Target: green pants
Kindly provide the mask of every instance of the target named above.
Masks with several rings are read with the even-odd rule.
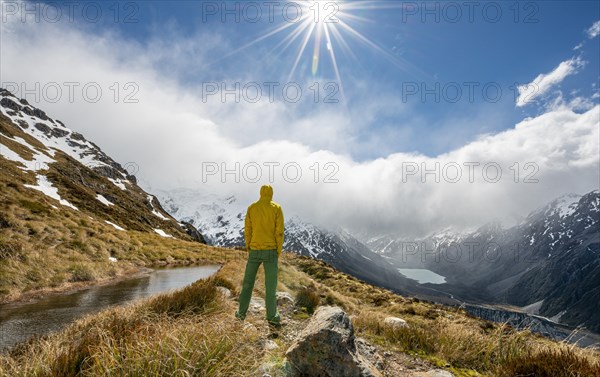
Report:
[[[258,269],[262,262],[265,274],[265,290],[266,320],[272,323],[280,323],[280,316],[277,310],[276,292],[278,271],[278,255],[276,250],[250,250],[244,276],[242,288],[239,299],[239,309],[235,314],[237,318],[244,319],[248,309]]]

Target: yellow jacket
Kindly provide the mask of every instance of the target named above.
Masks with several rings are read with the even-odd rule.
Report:
[[[280,205],[272,201],[273,193],[273,188],[269,185],[263,185],[260,190],[260,199],[249,206],[247,212],[245,220],[245,230],[244,235],[247,250],[271,250],[276,249],[279,255],[281,254],[284,237],[284,218],[282,209]]]

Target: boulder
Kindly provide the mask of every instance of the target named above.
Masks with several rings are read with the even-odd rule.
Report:
[[[375,367],[369,363],[365,357],[358,352],[352,324],[348,315],[340,307],[323,306],[316,311],[306,327],[302,331],[287,351],[286,355],[292,376],[326,376],[330,377],[345,376],[351,377],[368,376],[381,376]]]
[[[384,320],[384,326],[394,329],[405,328],[403,327],[408,327],[408,325],[406,321],[400,318],[396,317],[386,317]]]
[[[285,307],[290,306],[294,306],[295,300],[293,296],[289,293],[285,292],[276,292],[277,304],[278,306]]]

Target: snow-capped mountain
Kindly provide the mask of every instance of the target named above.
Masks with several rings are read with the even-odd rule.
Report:
[[[383,242],[372,240],[368,243],[382,254],[391,263],[398,267],[424,268],[446,277],[446,284],[435,286],[440,290],[469,301],[507,303],[523,307],[535,304],[537,314],[571,325],[581,325],[600,332],[600,305],[600,243],[600,191],[596,190],[584,195],[566,194],[535,210],[519,224],[506,229],[498,222],[488,223],[472,232],[464,234],[450,231],[442,231],[420,240],[396,240],[391,237]]]
[[[170,191],[153,190],[163,205],[164,209],[176,219],[191,224],[201,231],[207,242],[212,245],[227,247],[244,245],[243,231],[244,227],[245,206],[240,203],[232,196],[220,196],[216,194],[199,192],[195,190],[183,189],[177,189]]]
[[[600,332],[600,262],[600,190],[595,190],[581,197],[575,202],[576,196],[552,202],[542,211],[543,215],[537,215],[523,233],[521,240],[530,242],[532,247],[529,268],[505,294],[506,300],[514,305],[527,305],[542,301],[539,313],[564,323],[575,325],[582,325],[596,332]]]
[[[331,231],[302,220],[300,217],[287,213],[284,208],[285,219],[284,250],[322,260],[345,272],[371,283],[401,292],[412,292],[413,283],[398,273],[396,269],[381,256],[373,252],[366,246],[348,233],[340,229]],[[219,246],[244,247],[245,243],[243,234],[246,209],[250,203],[240,203],[234,196],[209,194],[189,189],[166,190],[154,190],[167,211],[174,217],[197,227],[205,237],[208,243]]]
[[[34,138],[43,145],[50,155],[45,157],[43,153],[36,153],[34,160],[26,164],[30,169],[38,169],[46,167],[48,163],[54,162],[53,158],[56,150],[60,150],[84,165],[104,175],[120,189],[125,190],[131,182],[135,183],[135,177],[130,175],[123,167],[106,154],[96,145],[88,140],[82,135],[69,129],[60,121],[48,117],[45,112],[32,106],[24,99],[18,99],[5,89],[0,89],[0,111],[22,130]],[[15,138],[18,143],[31,150],[36,150],[21,138]],[[10,148],[4,146],[7,153],[4,157],[9,159],[12,157],[20,162],[19,158],[9,152]]]
[[[436,258],[429,253],[437,253],[450,245],[459,244],[467,234],[456,231],[452,228],[447,228],[440,231],[434,232],[426,237],[417,239],[409,239],[403,236],[387,235],[383,235],[367,238],[365,244],[374,252],[394,262],[394,264],[400,268],[424,268],[424,260]]]
[[[68,128],[61,122],[50,117],[43,111],[31,105],[24,99],[19,99],[6,90],[0,88],[0,157],[3,163],[3,173],[7,173],[13,169],[13,185],[22,184],[25,189],[41,192],[55,210],[67,209],[86,213],[92,219],[96,219],[119,230],[132,230],[152,232],[165,237],[190,238],[202,242],[202,236],[188,224],[181,224],[164,211],[157,199],[140,188],[135,177],[92,142],[88,141],[84,136]]]

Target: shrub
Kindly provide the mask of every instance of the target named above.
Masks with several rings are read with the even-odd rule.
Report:
[[[306,309],[308,313],[312,314],[317,306],[320,304],[320,296],[316,293],[316,289],[313,287],[305,287],[300,289],[296,296],[296,306]]]

